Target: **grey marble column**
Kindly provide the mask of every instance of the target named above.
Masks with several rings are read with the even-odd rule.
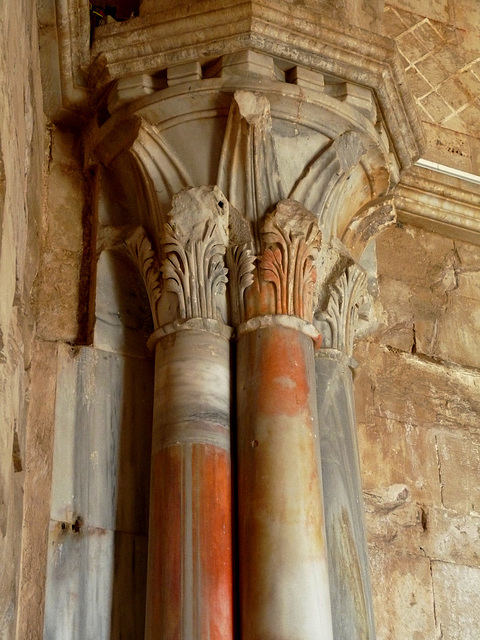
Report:
[[[171,210],[163,221],[159,219],[157,244],[161,246],[163,261],[159,259],[144,229],[137,229],[128,240],[128,247],[143,276],[151,306],[155,330],[148,343],[155,350],[155,390],[152,444],[145,638],[151,640],[226,640],[233,638],[232,511],[230,433],[231,381],[230,345],[231,329],[225,322],[227,270],[224,259],[228,238],[229,204],[218,187],[204,186],[182,190],[173,197]]]
[[[322,349],[317,353],[315,367],[316,374],[323,484],[330,587],[334,635],[335,640],[373,640],[375,635],[366,543],[361,482],[352,381],[351,359],[340,351],[329,349]]]
[[[330,287],[328,304],[320,323],[324,341],[323,347],[316,353],[316,373],[317,399],[325,508],[325,516],[333,626],[335,640],[375,640],[375,634],[365,531],[363,499],[358,449],[352,373],[355,362],[352,358],[353,344],[361,310],[368,302],[365,271],[356,263],[351,263]]]

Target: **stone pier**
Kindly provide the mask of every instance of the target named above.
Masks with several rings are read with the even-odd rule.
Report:
[[[127,246],[143,277],[155,327],[148,346],[156,352],[146,618],[146,640],[312,640],[374,640],[350,374],[343,361],[351,353],[333,345],[355,336],[357,303],[342,305],[335,283],[348,280],[375,282],[375,263],[364,259],[363,252],[376,233],[395,221],[394,211],[385,204],[390,192],[418,152],[419,127],[391,41],[363,28],[366,24],[358,12],[358,25],[343,29],[337,15],[328,17],[317,3],[233,0],[217,11],[209,0],[193,3],[143,2],[139,17],[119,27],[108,25],[97,34],[92,50],[91,85],[101,98],[98,114],[87,123],[86,160],[116,180],[126,197],[122,203],[115,193],[104,195],[113,217],[124,223],[103,231],[103,237]],[[332,348],[339,352],[337,360],[326,357]]]

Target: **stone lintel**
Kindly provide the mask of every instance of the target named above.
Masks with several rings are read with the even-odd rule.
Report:
[[[414,167],[402,176],[403,177],[395,192],[395,198],[398,220],[407,223],[453,238],[480,245],[480,185],[429,169],[418,167]]]

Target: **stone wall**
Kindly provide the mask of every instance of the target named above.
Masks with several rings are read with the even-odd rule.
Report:
[[[355,356],[361,364],[355,379],[361,454],[378,640],[471,640],[480,636],[478,593],[480,581],[480,553],[478,545],[480,526],[479,460],[480,362],[478,339],[480,328],[480,254],[477,247],[400,224],[386,232],[378,242],[379,297],[377,313],[382,322],[375,337],[358,343]]]
[[[34,323],[31,303],[32,287],[38,264],[38,228],[43,204],[42,179],[44,156],[44,124],[41,106],[41,90],[39,80],[37,30],[34,3],[30,0],[21,0],[13,5],[7,2],[0,4],[0,94],[2,98],[0,133],[0,568],[0,637],[9,639],[15,637],[17,599],[21,588],[20,569],[25,476],[29,469],[27,450],[29,436],[26,427],[30,393],[31,364],[34,347],[32,340]]]

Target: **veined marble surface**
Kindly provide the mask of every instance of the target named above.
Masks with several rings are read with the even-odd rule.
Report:
[[[64,345],[59,349],[51,512],[47,582],[45,636],[49,640],[71,638],[75,640],[110,640],[112,629],[121,627],[125,637],[142,637],[138,630],[144,623],[151,428],[152,418],[153,372],[152,361],[105,352],[91,347],[83,347],[76,350]]]

